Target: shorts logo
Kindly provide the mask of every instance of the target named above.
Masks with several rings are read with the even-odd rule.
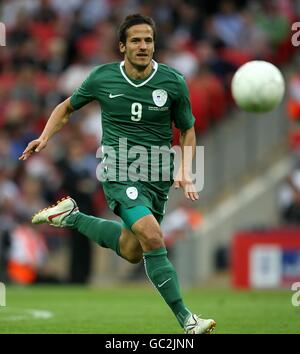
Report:
[[[154,90],[152,93],[153,100],[156,106],[160,107],[164,106],[167,100],[168,96],[167,92],[165,90],[161,89],[156,89],[158,90]]]
[[[138,195],[138,191],[136,187],[129,187],[126,189],[126,193],[129,199],[133,200],[137,199]]]

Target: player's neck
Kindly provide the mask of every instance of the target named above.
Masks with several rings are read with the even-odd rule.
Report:
[[[137,80],[142,80],[148,77],[151,73],[153,69],[152,60],[147,67],[143,68],[139,68],[135,66],[132,65],[129,61],[125,60],[125,63],[124,68],[127,76],[132,79]]]

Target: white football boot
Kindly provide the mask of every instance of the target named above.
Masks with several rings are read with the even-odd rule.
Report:
[[[67,222],[68,215],[69,216],[79,212],[78,206],[72,198],[68,197],[62,199],[52,206],[39,211],[32,218],[32,224],[41,224],[46,223],[58,227],[60,227],[73,226],[69,224]]]
[[[203,319],[194,314],[191,314],[186,321],[184,328],[186,334],[211,334],[214,329],[216,326],[216,322],[212,319]]]

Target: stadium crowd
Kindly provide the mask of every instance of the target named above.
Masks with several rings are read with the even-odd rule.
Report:
[[[291,0],[241,1],[225,0],[195,1],[173,0],[2,0],[0,6],[1,21],[6,27],[6,47],[0,47],[0,258],[10,280],[22,283],[29,283],[36,280],[36,269],[43,261],[47,248],[51,250],[59,246],[61,237],[67,232],[48,227],[38,230],[30,227],[30,219],[33,213],[64,195],[71,194],[78,202],[82,211],[100,216],[106,208],[101,189],[95,174],[97,163],[96,153],[101,141],[101,124],[97,106],[92,104],[75,113],[69,125],[51,141],[46,150],[22,164],[18,159],[28,142],[39,135],[53,108],[71,93],[85,78],[93,66],[108,62],[120,60],[116,35],[118,25],[127,13],[139,13],[154,17],[158,28],[155,59],[176,68],[184,74],[189,86],[193,112],[196,118],[196,134],[204,134],[227,115],[232,106],[232,100],[229,88],[232,75],[241,64],[254,59],[266,59],[280,66],[289,60],[294,50],[290,41],[291,24],[300,14],[299,4]],[[87,239],[73,234],[70,280],[76,282],[87,282],[90,266],[90,250]],[[179,136],[174,129],[174,144]],[[45,242],[41,244],[40,230]]]

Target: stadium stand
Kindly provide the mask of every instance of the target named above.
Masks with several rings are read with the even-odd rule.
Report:
[[[204,136],[212,129],[227,118],[234,106],[229,88],[232,75],[239,65],[253,59],[267,59],[280,66],[289,63],[295,50],[290,41],[291,23],[295,20],[297,11],[295,2],[291,0],[261,1],[231,0],[218,1],[104,0],[69,0],[64,2],[57,0],[3,0],[0,5],[0,17],[7,30],[7,46],[0,49],[0,239],[11,234],[26,219],[28,224],[32,212],[49,204],[65,193],[66,168],[60,168],[60,161],[68,160],[66,141],[79,141],[82,149],[81,164],[89,179],[93,181],[95,190],[86,212],[96,214],[106,212],[97,206],[103,199],[101,187],[96,185],[95,168],[98,162],[95,154],[100,142],[101,136],[96,127],[101,131],[100,119],[92,106],[74,114],[72,121],[52,142],[45,151],[22,164],[18,163],[18,157],[31,139],[39,135],[52,109],[78,86],[92,67],[107,62],[120,60],[116,39],[116,29],[122,18],[129,13],[139,12],[153,16],[157,23],[159,35],[155,59],[173,66],[185,74],[189,85],[193,112],[196,118],[196,131],[199,136]],[[66,246],[67,231],[59,231],[44,227],[43,234],[50,252]],[[295,116],[295,104],[290,102],[290,115]],[[9,259],[9,252],[0,252],[3,261]],[[67,281],[72,271],[62,274],[63,279]],[[178,140],[178,132],[174,131],[174,145]]]

